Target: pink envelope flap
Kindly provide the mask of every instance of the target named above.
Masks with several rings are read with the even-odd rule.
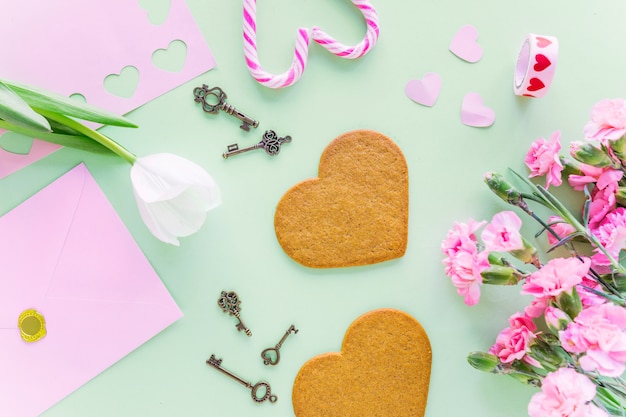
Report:
[[[36,416],[81,386],[180,318],[182,314],[158,276],[85,166],[80,164],[20,205],[0,218],[0,402],[0,415],[15,416]],[[47,335],[39,341],[29,344],[21,339],[17,324],[19,313],[32,307],[45,316]]]

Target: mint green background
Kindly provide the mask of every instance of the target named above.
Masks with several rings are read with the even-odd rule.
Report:
[[[284,90],[271,90],[257,84],[248,73],[242,56],[242,1],[192,0],[187,1],[218,63],[216,68],[128,114],[140,129],[105,128],[105,132],[139,155],[171,151],[203,165],[221,186],[224,203],[212,212],[200,232],[183,240],[180,248],[163,244],[152,237],[141,221],[132,194],[128,165],[120,159],[64,149],[0,181],[0,211],[4,213],[84,160],[186,316],[45,413],[45,417],[125,416],[293,416],[290,391],[299,368],[316,354],[339,350],[345,330],[354,319],[373,308],[390,307],[404,310],[420,321],[430,336],[434,355],[426,416],[525,416],[527,401],[535,391],[512,380],[475,371],[465,362],[468,351],[488,349],[508,317],[527,303],[518,294],[519,288],[484,288],[480,305],[467,308],[444,275],[439,246],[455,220],[488,219],[505,206],[481,183],[484,172],[511,167],[524,172],[523,157],[532,140],[561,130],[564,143],[580,139],[592,105],[603,98],[626,97],[626,55],[624,51],[626,4],[620,0],[586,2],[529,0],[524,2],[439,0],[433,1],[373,0],[380,16],[381,38],[372,53],[356,61],[342,60],[311,43],[307,69],[298,84]],[[410,172],[410,216],[408,249],[404,258],[372,266],[324,270],[307,269],[288,258],[279,246],[272,227],[276,203],[291,185],[316,175],[319,157],[330,140],[345,132],[361,128],[374,129],[394,138],[405,154]],[[270,72],[282,72],[290,65],[296,28],[318,25],[346,44],[358,43],[365,31],[361,15],[348,0],[258,0],[258,38],[260,61]],[[519,98],[512,93],[513,68],[524,36],[530,32],[558,37],[561,51],[555,79],[548,95],[540,99]],[[230,103],[261,121],[259,129],[245,134],[233,117],[205,115],[193,100],[192,89],[202,83],[221,86],[228,94]],[[252,403],[248,390],[203,364],[212,352],[223,359],[224,367],[251,381],[268,380],[279,399],[275,405]],[[269,127],[294,139],[275,159],[259,151],[224,160],[220,157],[228,144],[253,145]],[[460,123],[460,102],[467,92],[478,92],[496,113],[496,123],[488,128],[471,128]],[[404,84],[428,72],[439,72],[444,82],[436,105],[430,108],[412,102],[404,95]],[[454,33],[466,23],[476,26],[485,56],[476,64],[465,63],[447,50]],[[254,334],[250,339],[235,330],[235,320],[221,312],[215,303],[221,290],[237,290],[242,300],[242,316]],[[279,366],[264,367],[259,355],[264,348],[274,346],[292,322],[301,330],[284,343]],[[524,232],[529,239],[538,229],[529,222]],[[373,365],[386,358],[372,358]]]

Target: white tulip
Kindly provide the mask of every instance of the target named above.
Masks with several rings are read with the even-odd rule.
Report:
[[[179,242],[177,238],[190,235],[198,231],[204,223],[207,212],[221,204],[221,195],[219,187],[211,176],[201,167],[193,162],[179,156],[167,153],[162,153],[137,158],[134,162],[130,174],[139,211],[144,222],[153,235],[162,241],[178,246]]]

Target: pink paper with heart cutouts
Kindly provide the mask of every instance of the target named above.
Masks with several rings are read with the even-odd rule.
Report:
[[[28,84],[69,96],[76,93],[83,95],[87,102],[122,115],[216,66],[213,55],[184,0],[24,0],[3,3],[0,38],[5,40],[0,47],[0,53],[3,58],[0,68],[0,78]],[[0,146],[0,179],[51,153],[59,148],[36,140],[28,154],[24,155],[9,152]],[[164,68],[153,61],[153,53],[164,53],[181,42],[186,46],[186,53],[179,71]],[[104,81],[109,75],[127,76],[126,72],[134,71],[135,77],[130,84],[135,86],[129,97],[114,94],[105,88]]]

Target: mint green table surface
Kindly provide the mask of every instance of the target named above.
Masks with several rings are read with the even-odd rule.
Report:
[[[519,288],[484,288],[482,303],[472,308],[465,306],[444,274],[439,244],[455,220],[488,219],[505,206],[481,182],[484,172],[511,167],[525,172],[522,159],[532,140],[561,130],[564,143],[580,139],[592,105],[603,98],[626,97],[625,3],[619,0],[596,2],[549,1],[428,1],[372,0],[380,15],[381,37],[372,53],[356,61],[340,60],[312,42],[306,71],[297,85],[278,91],[259,86],[249,75],[242,55],[242,1],[191,0],[187,1],[217,61],[216,68],[128,114],[140,129],[105,128],[107,133],[139,155],[170,151],[193,160],[207,169],[223,189],[223,204],[210,213],[201,232],[184,239],[178,248],[154,239],[141,221],[132,194],[128,164],[117,158],[64,149],[0,181],[0,211],[4,213],[79,163],[85,162],[186,316],[47,411],[44,417],[294,416],[291,400],[293,381],[302,364],[319,353],[339,351],[345,330],[355,318],[370,310],[385,307],[401,309],[419,320],[429,335],[434,355],[426,417],[457,416],[485,417],[524,416],[528,400],[535,391],[509,379],[477,372],[466,363],[467,352],[488,349],[509,316],[527,303],[518,294]],[[276,203],[293,184],[316,175],[320,154],[331,140],[342,133],[362,127],[382,132],[397,142],[408,161],[410,180],[409,241],[405,257],[376,265],[355,268],[316,270],[298,265],[283,252],[274,234],[273,219]],[[346,44],[356,44],[365,32],[362,17],[348,0],[258,0],[258,40],[260,60],[268,71],[280,73],[291,64],[296,28],[318,25]],[[512,93],[512,76],[519,49],[527,32],[556,36],[561,46],[555,79],[547,96],[539,99],[519,98]],[[229,102],[262,122],[259,128],[247,134],[238,128],[237,120],[227,115],[205,116],[193,99],[192,89],[203,83],[220,86],[229,94]],[[224,360],[223,366],[251,381],[268,380],[279,400],[275,405],[252,403],[248,390],[204,364],[212,352]],[[257,151],[224,160],[221,155],[230,143],[253,144],[270,128],[294,138],[275,159]],[[488,128],[471,128],[460,123],[460,107],[464,94],[477,91],[496,114],[496,123]],[[440,97],[432,108],[417,104],[405,97],[404,84],[429,72],[439,72],[443,81]],[[484,56],[477,64],[466,63],[447,49],[455,32],[466,23],[477,27]],[[215,303],[221,290],[237,290],[242,300],[242,316],[254,335],[250,338],[235,330],[235,320],[221,312]],[[259,355],[264,348],[274,346],[292,322],[301,330],[284,343],[279,366],[264,367]],[[534,225],[526,231],[532,237]]]

